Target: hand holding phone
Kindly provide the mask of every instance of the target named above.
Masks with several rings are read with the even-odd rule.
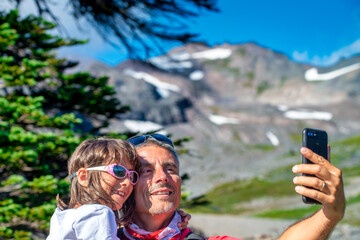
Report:
[[[342,175],[342,171],[327,160],[329,155],[327,145],[327,135],[325,131],[313,129],[304,129],[303,145],[305,146],[300,149],[301,154],[304,156],[304,163],[313,162],[309,164],[300,164],[293,166],[292,171],[296,174],[309,174],[304,176],[295,176],[293,180],[294,184],[296,184],[295,191],[299,194],[307,197],[303,199],[307,203],[317,203],[312,201],[309,199],[315,200],[322,204],[322,208],[316,213],[316,216],[320,216],[334,224],[335,224],[343,218],[345,210],[345,199]],[[314,141],[314,139],[320,137],[320,141]]]
[[[328,143],[328,135],[326,131],[317,129],[305,128],[302,133],[302,146],[308,148],[325,159],[329,159],[329,155],[328,150],[329,152]],[[303,202],[309,204],[320,204],[319,202],[313,199],[308,197],[302,196]],[[302,157],[302,163],[305,164],[314,164],[303,156]],[[308,176],[315,177],[314,175],[305,174],[301,174],[304,176]]]

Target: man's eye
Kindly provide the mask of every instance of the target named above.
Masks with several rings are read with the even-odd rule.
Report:
[[[150,173],[151,171],[151,169],[147,168],[146,169],[142,169],[141,172],[142,173]]]
[[[175,173],[178,171],[174,168],[170,167],[171,168],[167,168],[167,171],[171,173]]]

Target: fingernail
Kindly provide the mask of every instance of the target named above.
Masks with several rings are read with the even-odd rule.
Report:
[[[308,149],[303,147],[301,149],[302,154],[303,153],[304,153],[308,152]]]
[[[295,183],[295,185],[297,181],[297,177],[294,177],[293,179],[293,183]]]
[[[295,166],[293,166],[292,170],[295,174],[297,172],[298,168],[298,166],[296,164]]]
[[[298,186],[296,186],[295,189],[296,192],[300,192],[300,187]]]

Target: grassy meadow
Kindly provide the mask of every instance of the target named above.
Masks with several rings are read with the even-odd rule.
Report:
[[[311,205],[303,204],[299,195],[295,193],[294,189],[295,185],[291,182],[294,175],[291,171],[292,164],[271,171],[263,176],[256,178],[238,181],[230,182],[220,185],[195,200],[200,204],[194,204],[186,210],[192,213],[233,214],[265,218],[290,219],[300,220],[321,208],[319,205]],[[360,136],[357,136],[330,143],[332,149],[331,158],[331,162],[342,170],[347,202],[347,207],[345,216],[342,222],[358,226],[360,226],[360,188],[356,188],[360,180]]]

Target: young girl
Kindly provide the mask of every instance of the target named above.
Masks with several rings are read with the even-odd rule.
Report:
[[[137,158],[135,149],[131,143],[117,139],[99,138],[98,139],[86,140],[79,145],[72,155],[68,163],[68,171],[70,176],[71,186],[71,196],[69,204],[66,204],[57,197],[58,204],[50,223],[50,234],[47,239],[117,239],[117,224],[124,225],[130,222],[135,206],[135,204],[132,192],[133,188],[139,178],[138,173],[133,169],[138,169],[140,164]]]

